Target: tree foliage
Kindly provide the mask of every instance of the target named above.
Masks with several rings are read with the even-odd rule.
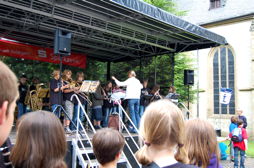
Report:
[[[175,3],[171,0],[143,0],[146,2],[153,5],[166,11],[178,16],[182,16],[186,15],[187,12],[185,11],[181,11],[177,9],[177,4]]]

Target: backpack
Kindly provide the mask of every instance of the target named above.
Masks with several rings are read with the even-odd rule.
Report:
[[[232,131],[232,135],[231,140],[234,142],[242,142],[243,141],[242,134],[242,128],[236,128]]]
[[[115,129],[119,131],[122,131],[120,130],[121,128],[121,124],[119,120],[119,116],[118,113],[112,113],[109,117],[108,127],[111,128]]]

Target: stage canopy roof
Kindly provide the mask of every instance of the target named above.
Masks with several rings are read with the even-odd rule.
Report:
[[[79,53],[86,53],[88,57],[97,59],[103,61],[123,61],[160,55],[213,47],[227,44],[225,38],[199,26],[190,23],[160,9],[139,0],[0,0],[0,37],[16,40],[25,43],[46,47],[53,47],[54,31],[57,28],[69,31],[73,33],[72,44],[72,51]]]

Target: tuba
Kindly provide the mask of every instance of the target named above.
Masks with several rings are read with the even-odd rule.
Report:
[[[48,98],[49,96],[49,88],[43,88],[44,84],[42,83],[36,85],[36,90],[34,90],[30,91],[30,107],[32,111],[41,110],[42,110],[43,106],[43,100],[44,98]]]

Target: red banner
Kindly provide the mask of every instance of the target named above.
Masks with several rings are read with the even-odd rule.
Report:
[[[5,40],[0,39],[0,55],[5,56],[27,59],[32,60],[37,60],[39,61],[52,63],[59,64],[60,60],[59,56],[55,56],[52,48],[46,48],[25,44],[11,41]],[[69,56],[64,56],[63,59],[63,64],[67,65],[81,68],[85,68],[86,66],[86,60],[87,56],[84,54],[71,53],[71,55]]]

